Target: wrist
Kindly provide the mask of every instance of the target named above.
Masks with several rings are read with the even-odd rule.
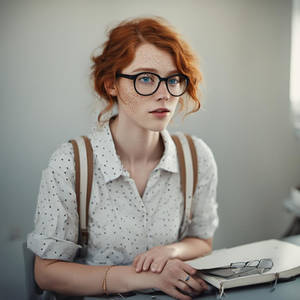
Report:
[[[171,244],[164,246],[168,250],[169,256],[168,254],[170,260],[171,259],[179,258],[178,255],[178,251],[175,244]]]
[[[137,273],[135,269],[132,265],[128,266],[120,267],[125,269],[126,269],[126,274],[121,274],[121,272],[119,273],[120,279],[125,290],[121,291],[124,292],[128,292],[137,290],[152,289],[152,288],[159,289],[160,285],[159,274],[156,274],[150,271]]]

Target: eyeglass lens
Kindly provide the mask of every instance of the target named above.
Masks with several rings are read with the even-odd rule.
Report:
[[[232,263],[231,266],[233,268],[241,268],[245,267],[245,264],[247,263],[243,262],[235,262],[237,263]]]
[[[135,82],[135,87],[138,93],[142,94],[143,95],[149,95],[155,92],[161,80],[160,80],[159,76],[151,73],[143,73],[138,76],[137,75]],[[168,77],[166,82],[167,84],[167,88],[170,94],[174,96],[178,96],[182,95],[185,91],[187,86],[187,79],[183,76],[179,74],[172,76]]]
[[[240,262],[232,263],[231,266],[233,268],[253,267],[264,268],[272,268],[273,264],[272,260],[270,259],[262,259],[260,260],[254,260],[246,262]]]
[[[246,267],[257,267],[259,264],[259,260],[253,260],[251,261],[250,261],[246,263]]]
[[[271,269],[273,267],[273,263],[271,259],[261,259],[259,265],[260,268],[269,269]]]

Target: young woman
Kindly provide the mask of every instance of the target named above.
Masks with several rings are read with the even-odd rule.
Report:
[[[208,254],[212,248],[212,239],[218,223],[216,197],[217,171],[214,158],[208,146],[199,138],[193,137],[198,157],[198,181],[193,203],[193,217],[184,236],[180,236],[180,223],[183,212],[183,196],[181,192],[179,167],[175,145],[166,128],[173,116],[178,105],[194,104],[193,113],[201,106],[196,92],[201,79],[196,58],[185,41],[161,18],[148,18],[125,21],[112,29],[100,55],[93,57],[92,75],[95,90],[107,105],[99,117],[101,128],[89,135],[94,153],[94,173],[89,215],[89,240],[86,264],[73,263],[78,247],[78,218],[74,185],[75,178],[73,149],[71,143],[63,143],[51,157],[48,168],[43,171],[35,218],[35,229],[28,237],[28,247],[36,254],[35,269],[35,278],[40,288],[70,295],[96,295],[118,293],[151,288],[158,289],[178,299],[187,300],[207,289],[206,284],[195,275],[196,271],[183,261]],[[104,122],[104,117],[116,104],[118,113]]]

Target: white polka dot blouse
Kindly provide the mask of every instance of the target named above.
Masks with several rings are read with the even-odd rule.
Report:
[[[134,181],[127,170],[123,167],[120,159],[116,152],[108,121],[102,128],[88,135],[91,141],[94,154],[94,171],[89,213],[89,241],[85,263],[92,265],[126,265],[131,264],[135,256],[148,250],[155,246],[169,244],[179,240],[180,225],[183,213],[183,197],[180,185],[180,175],[176,147],[168,131],[164,129],[161,133],[164,144],[164,153],[159,163],[151,173],[142,197],[140,196]],[[73,261],[80,246],[77,244],[78,236],[78,219],[75,189],[75,170],[73,149],[71,143],[63,143],[51,156],[48,167],[43,171],[40,186],[34,222],[35,226],[33,231],[28,235],[27,244],[29,249],[42,258],[49,259],[57,259],[65,261]],[[193,136],[198,158],[198,181],[192,205],[192,220],[186,224],[186,236],[205,238],[212,238],[219,222],[217,211],[216,193],[217,181],[217,169],[214,157],[208,146],[200,139]]]

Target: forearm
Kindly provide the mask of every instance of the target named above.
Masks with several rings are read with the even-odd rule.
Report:
[[[108,266],[92,266],[75,263],[59,261],[56,261],[43,268],[36,267],[35,270],[36,280],[42,289],[49,290],[68,295],[92,295],[99,295],[103,294],[102,283]],[[156,279],[157,275],[150,272],[136,273],[132,266],[115,266],[108,271],[106,279],[107,289],[108,293],[122,293],[135,290],[151,288],[155,287]]]
[[[181,241],[176,243],[170,244],[167,246],[171,249],[173,253],[172,258],[177,258],[184,261],[207,255],[208,254],[212,251],[212,239],[207,239],[207,240],[194,237],[187,237],[182,240]]]

